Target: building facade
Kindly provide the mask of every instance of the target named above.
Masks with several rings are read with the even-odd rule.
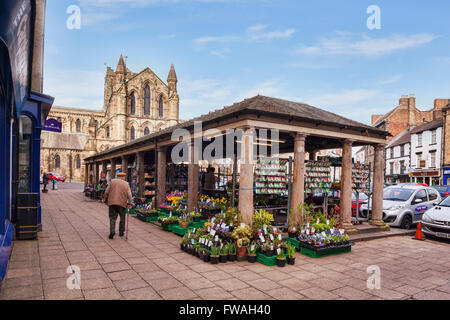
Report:
[[[0,2],[0,59],[0,148],[2,152],[0,159],[0,282],[6,274],[12,244],[13,234],[22,235],[28,232],[26,228],[35,228],[35,225],[18,227],[15,232],[19,204],[16,196],[21,193],[30,193],[37,194],[37,207],[28,208],[37,213],[37,225],[41,224],[39,167],[40,151],[40,137],[43,124],[50,110],[54,99],[42,93],[43,83],[43,49],[45,10],[45,0],[9,0]]]
[[[104,99],[103,109],[99,111],[59,107],[53,107],[49,117],[62,123],[62,133],[52,132],[44,132],[42,138],[41,151],[41,174],[45,171],[54,171],[63,175],[69,180],[83,181],[85,172],[83,168],[83,160],[87,157],[110,148],[130,141],[179,123],[179,97],[177,91],[177,78],[173,64],[170,68],[166,85],[149,67],[138,73],[134,73],[127,69],[122,55],[121,54],[116,70],[108,67],[105,76]]]
[[[386,159],[385,178],[386,182],[395,183],[405,183],[410,181],[410,176],[409,178],[410,170],[411,144],[411,134],[410,129],[407,129],[402,132],[389,143],[386,148]]]
[[[411,130],[411,182],[420,183],[425,183],[429,185],[437,185],[441,184],[441,161],[443,124],[443,120],[435,120],[416,127]]]

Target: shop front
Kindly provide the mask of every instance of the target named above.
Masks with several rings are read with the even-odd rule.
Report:
[[[429,185],[427,186],[439,185],[440,183],[440,172],[437,170],[423,170],[421,171],[416,171],[409,174],[410,180],[411,178],[411,183],[421,183]]]
[[[450,185],[450,167],[444,167],[443,170],[443,174],[442,185]]]
[[[29,0],[12,0],[0,2],[0,149],[3,153],[0,157],[0,227],[0,280],[3,280],[6,273],[14,231],[14,224],[16,220],[16,193],[39,193],[40,183],[39,179],[40,143],[40,135],[43,124],[49,112],[54,99],[41,93],[32,91],[33,57],[33,49],[38,52],[42,49],[34,46],[36,2]],[[40,206],[38,203],[38,225],[42,224]]]

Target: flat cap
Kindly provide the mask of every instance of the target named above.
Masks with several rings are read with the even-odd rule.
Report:
[[[118,175],[116,176],[121,177],[126,176],[126,173],[122,172],[116,174]]]

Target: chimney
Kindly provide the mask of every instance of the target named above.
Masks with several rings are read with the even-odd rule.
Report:
[[[408,127],[411,127],[416,125],[416,120],[415,113],[416,109],[415,98],[414,94],[410,94],[409,99],[406,98],[407,96],[404,98],[408,100]],[[402,98],[401,101],[403,98],[402,96]]]

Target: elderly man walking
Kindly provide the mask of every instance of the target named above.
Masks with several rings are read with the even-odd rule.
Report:
[[[126,173],[117,173],[117,179],[112,179],[110,183],[107,187],[104,194],[104,198],[106,203],[109,207],[110,229],[110,233],[109,238],[113,239],[115,232],[115,226],[118,214],[120,216],[119,231],[119,236],[122,237],[125,231],[125,208],[131,209],[132,200],[133,200],[130,187],[126,179]]]

